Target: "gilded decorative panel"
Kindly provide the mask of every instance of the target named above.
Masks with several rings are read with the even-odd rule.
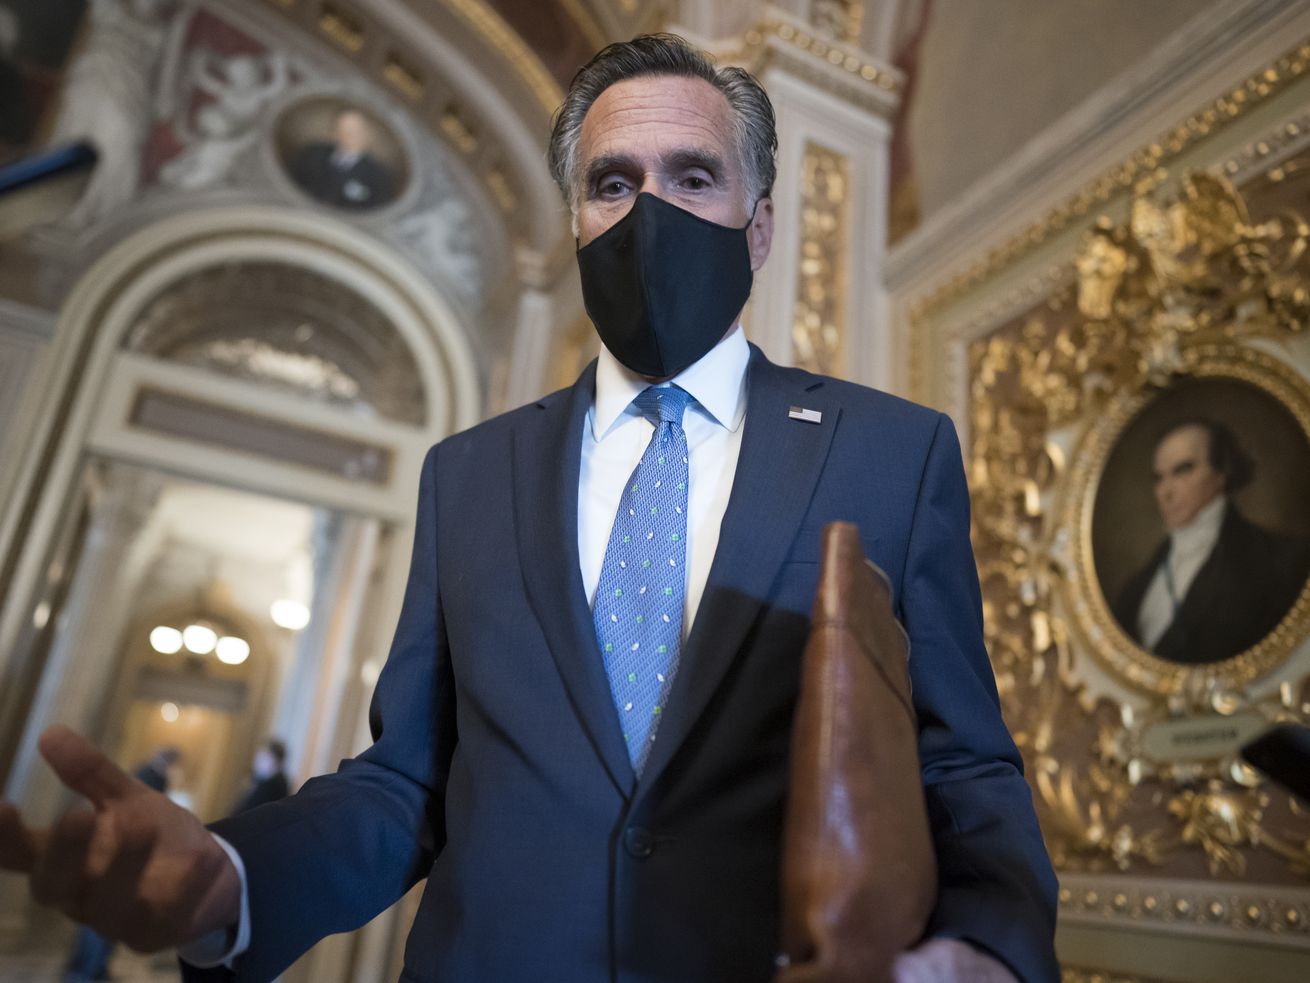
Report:
[[[1126,223],[1099,220],[1083,240],[1073,280],[970,347],[971,482],[975,493],[975,538],[992,653],[1007,717],[1026,758],[1052,858],[1065,875],[1096,872],[1310,887],[1310,814],[1242,761],[1238,747],[1274,722],[1310,722],[1310,385],[1306,341],[1310,232],[1301,211],[1310,183],[1310,153],[1301,153],[1240,191],[1216,173],[1187,174],[1179,194],[1162,197],[1162,172],[1139,184]],[[1235,918],[1309,940],[1299,906],[1287,920],[1252,899],[1233,909]],[[1175,504],[1174,482],[1188,469],[1213,481],[1188,511]],[[1182,569],[1204,505],[1209,507],[1209,542],[1178,587],[1169,571]],[[1232,906],[1217,893],[1179,901],[1204,920]],[[1087,900],[1064,891],[1064,908]],[[1134,903],[1124,892],[1124,918]]]
[[[1275,722],[1310,722],[1310,262],[1304,204],[1310,185],[1310,152],[1301,152],[1237,190],[1219,171],[1185,174],[1179,191],[1165,196],[1163,171],[1139,183],[1124,222],[1101,219],[1088,231],[1065,283],[969,347],[970,478],[974,493],[974,535],[986,607],[988,639],[1008,721],[1027,761],[1048,846],[1063,878],[1063,910],[1096,918],[1201,922],[1309,941],[1302,903],[1310,891],[1310,813],[1241,760],[1240,746]],[[1117,874],[1150,884],[1189,883],[1184,891],[1068,889],[1079,876]],[[1262,901],[1275,888],[1302,900]]]
[[[840,41],[854,43],[859,41],[864,19],[864,0],[813,0],[810,13],[811,22],[822,32]]]
[[[843,369],[848,256],[850,233],[848,190],[849,184],[849,158],[812,142],[806,143],[802,160],[800,222],[800,252],[792,334],[794,360],[797,365],[818,373],[841,375]]]

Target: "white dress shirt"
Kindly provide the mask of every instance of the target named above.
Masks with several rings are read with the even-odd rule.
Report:
[[[178,956],[187,963],[198,968],[210,968],[230,963],[249,948],[251,931],[246,874],[243,862],[238,852],[223,838],[211,833],[213,837],[225,851],[236,868],[241,886],[240,912],[236,928],[217,929],[187,944],[178,947]]]
[[[750,351],[739,324],[702,358],[670,381],[693,396],[682,421],[689,451],[689,467],[686,594],[682,632],[685,641],[705,587],[736,470],[746,407],[746,380]],[[593,603],[611,530],[624,489],[655,429],[630,403],[651,384],[623,366],[603,347],[597,365],[595,400],[584,425],[579,482],[578,511],[579,560],[589,606]]]
[[[686,589],[682,634],[685,642],[708,579],[737,465],[746,406],[747,369],[751,352],[740,325],[736,325],[710,352],[670,381],[693,396],[682,421],[689,449],[689,469]],[[651,384],[622,366],[603,346],[598,361],[594,402],[585,419],[580,465],[578,505],[578,546],[582,578],[589,606],[594,601],[605,551],[624,487],[644,452],[655,427],[630,405],[632,400]],[[233,859],[242,883],[241,915],[235,932],[223,928],[178,949],[179,956],[194,967],[207,968],[230,963],[248,949],[251,931],[245,870],[235,850],[220,837],[214,837]]]
[[[339,171],[345,171],[351,169],[358,163],[362,156],[362,152],[356,151],[352,152],[350,151],[334,150],[330,157],[331,166]]]
[[[1221,495],[1199,511],[1191,523],[1170,533],[1169,554],[1158,568],[1144,595],[1138,615],[1139,636],[1145,649],[1152,650],[1169,628],[1191,585],[1216,545],[1226,512],[1226,497]]]

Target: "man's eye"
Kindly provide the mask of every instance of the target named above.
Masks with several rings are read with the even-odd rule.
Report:
[[[706,189],[710,187],[710,183],[706,178],[696,175],[686,177],[683,181],[683,186],[689,190],[697,191]]]
[[[627,189],[627,183],[621,179],[617,178],[607,178],[598,183],[598,193],[603,196],[612,197],[624,193]]]

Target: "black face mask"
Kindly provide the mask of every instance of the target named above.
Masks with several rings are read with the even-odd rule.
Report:
[[[657,378],[673,377],[705,355],[727,333],[749,296],[753,279],[746,229],[718,225],[644,192],[639,194],[627,215],[577,253],[585,307],[604,345],[623,365],[640,375]]]

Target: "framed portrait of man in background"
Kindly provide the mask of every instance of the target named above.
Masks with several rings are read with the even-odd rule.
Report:
[[[411,168],[401,143],[391,128],[369,109],[340,97],[323,96],[307,99],[290,106],[278,120],[275,141],[282,168],[299,190],[317,202],[342,211],[363,212],[381,208],[396,200],[408,185]]]
[[[1092,512],[1092,553],[1097,582],[1118,627],[1141,651],[1180,666],[1214,664],[1257,647],[1287,616],[1310,581],[1310,439],[1289,407],[1261,387],[1238,378],[1183,378],[1153,395],[1128,421],[1107,453]]]

